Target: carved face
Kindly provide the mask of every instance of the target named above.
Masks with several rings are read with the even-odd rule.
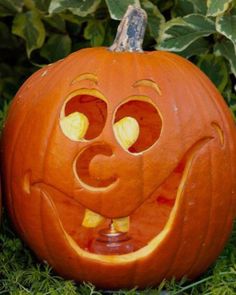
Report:
[[[221,97],[207,78],[195,67],[180,57],[167,53],[113,53],[103,49],[87,49],[73,54],[65,60],[40,70],[27,81],[16,96],[9,115],[4,134],[4,148],[5,178],[7,182],[8,204],[11,216],[19,232],[41,259],[45,259],[62,275],[79,280],[88,280],[105,287],[116,287],[153,284],[166,277],[196,276],[206,268],[220,252],[229,232],[235,212],[235,203],[232,207],[235,188],[235,144],[235,128]],[[134,268],[136,272],[135,278],[131,279]]]

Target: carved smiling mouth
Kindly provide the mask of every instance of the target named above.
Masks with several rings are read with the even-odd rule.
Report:
[[[105,256],[119,254],[124,254],[132,252],[137,253],[150,245],[156,245],[155,241],[159,241],[168,231],[173,221],[174,215],[187,180],[189,172],[192,166],[192,161],[199,151],[211,138],[207,137],[200,140],[191,147],[177,166],[167,178],[144,202],[139,208],[129,216],[120,219],[113,219],[113,230],[108,230],[112,220],[107,218],[89,210],[67,195],[52,185],[39,182],[30,185],[41,190],[43,198],[50,202],[52,206],[53,214],[56,215],[59,222],[70,245],[78,251]],[[92,223],[88,223],[89,213],[92,217]]]

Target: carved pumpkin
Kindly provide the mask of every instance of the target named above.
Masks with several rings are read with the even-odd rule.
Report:
[[[17,94],[10,109],[3,136],[3,159],[8,208],[16,229],[41,260],[46,260],[62,276],[80,281],[90,281],[100,287],[113,288],[154,285],[166,278],[187,276],[192,279],[203,272],[216,258],[222,249],[230,233],[235,212],[236,161],[235,127],[227,107],[219,93],[210,81],[198,68],[179,56],[166,52],[144,52],[139,48],[144,31],[145,15],[140,9],[130,8],[119,28],[117,38],[110,50],[103,48],[84,49],[70,55],[65,59],[39,70],[26,81]],[[131,27],[135,36],[125,37]]]

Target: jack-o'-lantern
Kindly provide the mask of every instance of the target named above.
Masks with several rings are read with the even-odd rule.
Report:
[[[207,77],[195,66],[183,58],[169,52],[142,52],[140,47],[144,32],[145,14],[141,9],[130,7],[119,27],[117,37],[111,48],[95,48],[79,50],[62,60],[37,71],[19,90],[10,109],[3,136],[3,159],[8,208],[16,229],[41,260],[45,260],[62,276],[80,281],[90,281],[102,288],[141,287],[157,284],[164,278],[187,276],[193,278],[200,274],[216,259],[229,235],[235,214],[236,160],[235,127],[229,111],[221,96]]]

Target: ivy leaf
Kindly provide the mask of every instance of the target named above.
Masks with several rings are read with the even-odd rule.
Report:
[[[92,21],[89,21],[84,31],[84,37],[85,39],[90,40],[91,44],[93,47],[97,46],[101,46],[104,40],[105,34],[105,29],[101,21],[94,20],[90,20]]]
[[[230,40],[231,40],[235,47],[236,49],[236,9],[234,10],[232,10],[230,14],[227,14],[217,17],[216,22],[216,30]]]
[[[208,55],[201,56],[197,64],[200,69],[209,77],[216,86],[220,92],[224,92],[223,91],[226,86],[228,82],[229,76],[226,64],[223,58],[219,56],[216,56],[212,54],[206,54]]]
[[[232,2],[232,0],[207,0],[207,5],[208,9],[207,14],[209,16],[214,16],[214,17],[219,15],[225,12],[229,7],[229,6]]]
[[[175,3],[174,9],[172,11],[173,16],[184,16],[195,13],[196,14],[200,14],[205,15],[207,10],[206,1],[207,0],[176,0]]]
[[[198,39],[202,37],[207,36],[215,32],[215,25],[213,21],[202,15],[198,14],[193,14],[180,18],[176,18],[165,23],[162,27],[161,34],[158,43],[157,49],[167,50],[172,51],[179,52],[187,48],[191,44]]]
[[[51,0],[24,0],[25,8],[26,6],[28,10],[38,10],[42,12],[47,12],[49,7],[50,3]]]
[[[47,41],[40,51],[40,55],[45,58],[50,62],[54,62],[55,61],[63,58],[68,55],[71,51],[71,40],[69,36],[67,35],[56,34],[52,34]]]
[[[214,49],[216,55],[220,55],[226,58],[229,62],[231,69],[231,70],[235,77],[236,77],[236,53],[235,48],[230,40],[224,39],[224,42],[218,43],[216,44]]]
[[[164,24],[165,20],[164,16],[161,13],[158,8],[154,4],[147,0],[143,1],[142,5],[148,16],[148,26],[150,33],[151,36],[156,39],[159,37],[159,33],[161,25]]]
[[[47,12],[50,4],[50,0],[33,0],[33,3],[34,1],[36,7],[41,11],[43,11]]]
[[[79,25],[84,22],[89,20],[86,19],[86,17],[82,17],[77,15],[75,15],[70,11],[67,11],[60,13],[60,15],[64,20],[74,24]],[[57,15],[56,13],[55,15]]]
[[[74,14],[83,17],[87,16],[87,15],[92,13],[95,12],[100,3],[100,0],[88,0],[84,1],[72,0],[52,0],[49,7],[49,13],[58,13],[67,10],[71,11]]]
[[[65,20],[64,20],[60,14],[54,14],[52,15],[45,15],[44,18],[45,22],[49,24],[52,28],[57,29],[59,31],[64,33],[66,30]]]
[[[32,51],[36,49],[41,47],[43,45],[45,37],[45,29],[43,24],[37,12],[35,11],[27,11],[29,12],[17,14],[13,22],[12,33],[25,39],[27,52],[28,57],[30,57]]]
[[[133,5],[140,6],[140,4],[139,0],[106,0],[106,4],[107,4],[110,15],[112,19],[117,20],[121,20],[121,19],[124,15],[128,7],[128,5]]]
[[[22,0],[0,0],[0,16],[3,16],[14,15],[21,12],[24,4],[24,1]]]

